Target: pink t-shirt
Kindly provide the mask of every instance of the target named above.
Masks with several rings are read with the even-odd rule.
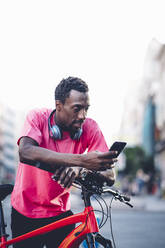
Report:
[[[14,189],[12,193],[11,200],[12,205],[17,211],[26,216],[32,218],[42,218],[55,216],[60,214],[65,211],[70,210],[70,202],[69,198],[70,190],[62,188],[57,182],[53,181],[51,177],[52,173],[48,172],[27,164],[19,163],[16,178]],[[108,151],[108,148],[102,133],[100,129],[95,121],[89,118],[86,119],[82,127],[83,132],[79,140],[72,140],[68,132],[63,132],[63,139],[54,141],[49,135],[48,123],[48,119],[52,110],[46,109],[41,109],[39,110],[34,110],[30,111],[26,118],[24,126],[20,137],[26,136],[30,137],[36,141],[40,147],[63,153],[82,154],[87,150],[89,152],[96,150],[103,151],[101,152]],[[54,124],[54,118],[51,119],[52,125]]]

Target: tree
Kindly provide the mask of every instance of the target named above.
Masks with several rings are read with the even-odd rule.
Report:
[[[124,151],[126,158],[126,166],[124,170],[124,174],[129,174],[134,177],[135,176],[138,169],[142,169],[145,173],[154,173],[154,164],[153,157],[149,156],[146,155],[145,152],[142,147],[138,146],[134,146],[136,147],[126,148]]]

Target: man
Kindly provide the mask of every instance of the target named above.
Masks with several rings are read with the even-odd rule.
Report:
[[[104,138],[100,129],[95,121],[86,117],[87,112],[89,105],[88,87],[86,83],[78,78],[70,77],[62,80],[55,90],[55,100],[56,108],[54,111],[46,109],[36,110],[31,111],[27,116],[22,132],[21,136],[18,141],[20,161],[18,169],[14,188],[11,199],[12,205],[12,229],[13,237],[17,236],[67,216],[72,215],[70,208],[69,195],[70,187],[75,178],[79,173],[81,168],[89,170],[100,171],[109,169],[107,174],[112,185],[115,180],[113,165],[117,160],[109,157],[115,152],[109,152]],[[72,224],[70,226],[26,241],[18,243],[13,247],[29,248],[30,246],[39,248],[44,246],[49,247],[58,247],[61,242],[74,227]],[[53,172],[57,181],[52,179]],[[84,154],[87,149],[88,152]]]

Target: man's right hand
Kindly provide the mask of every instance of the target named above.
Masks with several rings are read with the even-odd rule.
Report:
[[[112,155],[116,154],[118,152],[114,151],[102,152],[97,151],[93,151],[82,155],[82,167],[83,167],[89,170],[102,171],[109,169],[115,168],[114,167],[114,163],[118,161],[117,160],[116,158],[112,158]]]

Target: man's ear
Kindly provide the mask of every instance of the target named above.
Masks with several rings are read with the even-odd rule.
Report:
[[[63,103],[62,105],[62,102],[60,100],[56,100],[55,102],[56,106],[56,109],[57,111],[61,111]]]

